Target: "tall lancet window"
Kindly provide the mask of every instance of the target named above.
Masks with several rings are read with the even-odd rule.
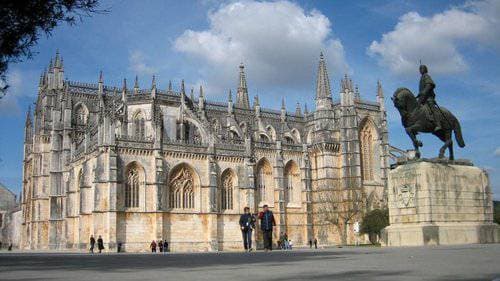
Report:
[[[130,168],[127,174],[127,180],[125,190],[125,207],[131,208],[132,207],[139,207],[139,172],[137,168],[135,167],[131,167],[133,168]]]
[[[171,208],[182,209],[193,209],[195,196],[194,191],[194,182],[193,175],[190,169],[183,167],[172,174],[170,178],[169,185],[170,192],[169,199],[169,204]]]
[[[274,193],[273,187],[272,168],[270,164],[267,159],[263,159],[258,162],[257,167],[255,178],[255,183],[258,192],[259,202],[265,204],[272,204],[274,200],[273,199],[273,191]]]
[[[221,209],[224,210],[232,210],[233,208],[233,173],[229,170],[225,172],[224,172],[222,176],[222,180],[221,193],[220,191],[221,197]]]
[[[373,130],[370,124],[367,121],[363,127],[360,133],[361,149],[362,168],[363,176],[362,174],[364,180],[374,180],[374,156],[373,145],[374,139],[373,134]]]
[[[87,121],[87,112],[84,106],[80,104],[76,109],[75,112],[74,119],[76,124],[79,125],[86,125]]]
[[[141,139],[145,138],[145,122],[143,114],[140,112],[138,112],[134,117],[133,121],[134,127],[134,137]]]

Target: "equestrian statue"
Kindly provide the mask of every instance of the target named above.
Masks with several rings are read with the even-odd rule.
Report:
[[[439,107],[435,100],[436,96],[434,90],[435,84],[428,73],[428,68],[424,65],[420,65],[419,69],[421,76],[419,87],[419,93],[416,98],[408,88],[398,88],[395,92],[392,98],[394,105],[401,115],[402,123],[407,133],[412,140],[415,151],[415,157],[420,159],[420,153],[419,148],[423,145],[421,141],[417,139],[418,132],[425,133],[432,133],[445,143],[439,150],[439,158],[443,158],[447,147],[449,150],[449,160],[454,160],[452,131],[460,148],[465,146],[459,121],[450,111],[443,107]]]

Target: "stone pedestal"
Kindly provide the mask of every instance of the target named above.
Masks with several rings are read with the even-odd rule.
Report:
[[[488,177],[485,171],[466,162],[441,162],[429,160],[420,160],[397,165],[389,174],[388,195],[390,226],[384,229],[382,237],[384,246],[409,246],[481,243],[500,243],[500,227],[493,222],[493,206]]]

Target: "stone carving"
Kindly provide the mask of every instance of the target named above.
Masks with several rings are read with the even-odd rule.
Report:
[[[401,208],[411,208],[415,207],[415,188],[410,185],[406,184],[401,186],[397,189],[397,199],[398,207]]]

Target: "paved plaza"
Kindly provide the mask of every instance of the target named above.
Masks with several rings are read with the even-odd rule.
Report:
[[[493,280],[500,277],[500,244],[493,245],[475,245],[440,247],[402,248],[382,248],[370,247],[348,248],[336,248],[316,250],[303,250],[243,253],[228,252],[224,253],[147,254],[97,254],[93,255],[76,253],[0,253],[0,280],[168,280],[264,280],[268,281],[295,280],[448,280]]]

